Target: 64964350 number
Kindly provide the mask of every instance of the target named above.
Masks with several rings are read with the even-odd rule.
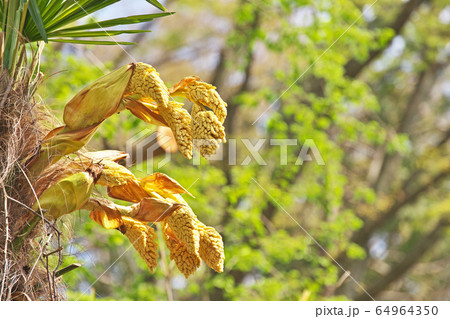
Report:
[[[394,315],[392,316],[398,315],[402,316],[403,315],[415,315],[419,316],[422,315],[426,316],[431,315],[436,316],[438,313],[438,307],[436,306],[381,306],[377,306],[375,311],[376,315]]]

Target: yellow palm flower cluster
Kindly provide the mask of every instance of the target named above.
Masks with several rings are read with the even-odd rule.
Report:
[[[138,252],[145,262],[151,271],[157,266],[157,243],[155,242],[156,236],[154,229],[145,224],[128,217],[122,217],[123,225],[118,229],[125,235],[126,235],[134,247]]]
[[[66,106],[64,112],[64,125],[53,130],[45,136],[40,153],[29,164],[29,168],[39,187],[39,199],[32,209],[41,209],[49,217],[56,218],[80,209],[89,210],[91,219],[105,228],[119,230],[127,237],[152,272],[157,265],[157,248],[155,232],[149,223],[160,222],[166,244],[177,267],[187,277],[196,271],[203,259],[208,266],[219,272],[223,272],[224,250],[221,236],[215,229],[200,222],[181,194],[192,195],[176,181],[163,173],[155,173],[144,178],[136,178],[134,174],[118,162],[128,156],[125,152],[105,151],[76,153],[76,157],[65,157],[78,151],[87,144],[101,123],[110,116],[126,109],[145,122],[170,128],[180,151],[186,158],[191,158],[193,146],[197,145],[202,155],[206,157],[213,154],[221,141],[226,142],[223,125],[227,112],[226,105],[212,85],[203,82],[197,77],[187,77],[171,88],[167,88],[154,68],[144,63],[131,63],[104,76],[82,90]],[[128,206],[118,205],[108,199],[92,196],[95,184],[106,186],[108,197],[130,202]],[[194,103],[191,114],[183,108],[183,104],[173,101],[172,96],[183,96]],[[57,162],[58,174],[42,174],[44,170]],[[196,145],[195,139],[203,139],[202,143]]]
[[[199,148],[202,155],[207,157],[215,153],[220,141],[226,142],[223,124],[227,113],[227,106],[213,86],[193,76],[185,78],[171,88],[167,88],[163,81],[153,67],[144,63],[130,63],[100,78],[79,92],[66,106],[64,112],[64,126],[59,127],[50,132],[44,140],[42,151],[33,166],[35,172],[40,172],[47,166],[56,162],[63,156],[77,151],[87,144],[101,123],[110,116],[126,109],[143,121],[152,124],[169,127],[172,131],[181,153],[188,159],[192,158],[193,146]],[[191,114],[183,108],[184,104],[173,101],[172,96],[183,96],[194,103]],[[199,141],[194,145],[195,140]]]
[[[223,242],[221,236],[214,228],[206,226],[195,218],[193,226],[189,221],[187,227],[182,224],[170,222],[169,218],[162,222],[164,237],[166,244],[170,251],[170,258],[174,260],[179,270],[188,278],[191,274],[195,272],[200,265],[202,259],[211,268],[218,272],[223,272],[224,253]],[[188,242],[181,240],[182,237],[188,239]],[[177,231],[181,236],[176,235]]]
[[[69,160],[65,165],[67,176],[61,175],[59,180],[40,194],[39,201],[35,204],[34,209],[42,208],[48,217],[57,218],[79,209],[84,209],[90,211],[90,218],[106,229],[117,229],[127,236],[131,243],[147,264],[152,272],[157,264],[157,248],[155,230],[147,224],[160,222],[166,244],[170,252],[170,257],[175,263],[179,270],[187,277],[193,273],[200,265],[202,258],[210,268],[219,272],[223,272],[224,252],[222,238],[216,230],[201,223],[187,203],[180,194],[192,195],[176,181],[163,173],[155,173],[143,178],[136,178],[134,174],[116,161],[122,158],[122,154],[108,151],[86,153],[81,157]],[[126,206],[117,204],[105,198],[94,197],[92,194],[95,184],[106,186],[109,197],[127,201],[133,204]],[[92,164],[93,159],[97,160],[102,164]]]
[[[213,86],[207,83],[203,82],[198,77],[193,76],[185,78],[169,90],[172,96],[184,96],[193,103],[191,114],[192,120],[192,134],[195,146],[200,149],[201,156],[207,157],[215,153],[219,145],[219,141],[226,142],[223,124],[227,114],[227,105],[222,99]],[[206,110],[205,106],[212,110],[210,111]]]
[[[82,207],[91,211],[90,217],[105,228],[110,229],[118,229],[128,237],[136,249],[152,270],[156,259],[156,246],[153,235],[153,229],[145,224],[160,222],[166,244],[170,252],[170,257],[175,263],[180,271],[187,277],[193,273],[200,266],[201,258],[211,268],[219,272],[223,272],[224,250],[221,236],[214,228],[206,226],[200,222],[192,210],[180,194],[189,192],[173,179],[162,173],[155,173],[139,180],[126,168],[112,161],[105,160],[106,164],[97,183],[107,186],[109,196],[136,203],[130,206],[117,205],[108,200],[99,198],[90,198]],[[138,231],[142,234],[143,239],[136,240]],[[122,167],[114,170],[110,169],[115,165]]]

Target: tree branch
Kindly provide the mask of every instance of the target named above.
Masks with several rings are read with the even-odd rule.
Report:
[[[237,90],[233,93],[232,97],[228,98],[231,102],[228,108],[228,114],[224,124],[226,132],[228,132],[228,134],[232,134],[234,129],[233,125],[235,117],[240,106],[234,103],[233,104],[233,99],[237,96],[244,92],[248,90],[251,74],[252,67],[254,62],[254,56],[253,41],[252,39],[248,39],[246,47],[246,52],[244,72],[244,78],[241,84]],[[254,32],[259,26],[260,22],[260,13],[258,9],[254,12],[255,16],[251,24],[250,24],[248,33],[250,34]]]
[[[212,77],[210,81],[211,84],[217,87],[221,86],[222,81],[222,77],[224,73],[225,69],[226,54],[226,50],[225,47],[222,47],[219,53],[219,60],[217,64]]]
[[[412,14],[425,0],[410,0],[404,4],[402,8],[399,13],[393,21],[388,27],[392,29],[396,35],[400,34],[402,30],[405,25],[409,20]],[[349,77],[355,78],[375,59],[391,44],[392,40],[391,39],[384,47],[369,51],[369,57],[364,61],[360,62],[355,59],[351,59],[345,66],[345,75]]]
[[[435,176],[432,180],[425,184],[420,187],[413,192],[407,195],[400,200],[398,200],[386,211],[381,213],[379,218],[372,222],[366,223],[365,226],[355,233],[351,240],[351,241],[356,243],[362,246],[364,246],[375,231],[385,225],[389,221],[397,214],[400,209],[409,204],[413,204],[420,196],[421,194],[430,190],[431,188],[450,176],[450,169],[448,169]]]
[[[411,267],[417,263],[420,258],[436,244],[441,238],[446,228],[449,224],[449,220],[445,218],[440,220],[436,227],[420,240],[411,251],[407,253],[404,259],[398,264],[393,267],[388,274],[374,281],[374,284],[367,289],[370,295],[375,297],[387,288],[391,284],[403,276]],[[369,300],[367,295],[365,293],[358,296],[355,300],[358,301]]]
[[[412,203],[418,199],[422,192],[426,192],[435,185],[450,175],[450,171],[446,170],[437,175],[429,182],[423,185],[398,201],[386,211],[374,222],[369,222],[353,236],[352,240],[359,244],[364,246],[367,241],[377,228],[382,226],[394,217],[401,208],[408,204]],[[430,66],[427,70],[421,73],[407,104],[405,112],[399,125],[398,131],[401,133],[408,133],[410,130],[412,118],[417,112],[419,105],[428,97],[431,90],[436,81],[436,75],[442,66],[441,64],[435,64]],[[392,181],[392,177],[389,174],[392,161],[394,160],[396,156],[385,154],[379,174],[374,187],[377,191],[380,189],[384,176]],[[409,178],[400,189],[404,192],[408,190]]]
[[[426,70],[422,71],[419,75],[413,90],[409,98],[404,112],[397,129],[397,133],[408,133],[411,125],[412,119],[417,112],[416,111],[424,99],[429,96],[432,87],[436,79],[435,74],[436,74],[438,65],[436,64],[431,66]],[[374,188],[377,192],[382,188],[383,182],[390,168],[392,167],[393,159],[398,158],[398,155],[391,155],[385,152],[381,163],[381,167],[375,182],[374,184]]]

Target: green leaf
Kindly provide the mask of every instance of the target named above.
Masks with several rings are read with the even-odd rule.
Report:
[[[59,270],[55,273],[55,278],[60,277],[65,274],[82,266],[80,263],[74,263],[70,265]]]
[[[138,23],[150,21],[156,18],[174,14],[174,12],[166,12],[162,13],[151,14],[131,16],[126,17],[96,22],[92,23],[68,28],[58,30],[60,31],[78,31],[92,29],[106,28],[121,25],[135,24]]]
[[[7,6],[4,1],[0,3],[0,17],[2,17],[2,31],[7,24],[11,26],[14,25],[4,20],[18,21],[14,17],[14,13],[17,9],[9,10],[11,6],[16,7],[21,3],[22,5],[28,3],[29,7],[24,14],[22,20],[23,24],[22,34],[31,42],[39,41],[43,40],[47,43],[51,37],[59,37],[53,42],[64,42],[64,38],[93,37],[105,37],[125,33],[131,33],[150,32],[147,30],[134,30],[94,31],[97,29],[101,29],[123,25],[135,24],[150,21],[156,18],[162,17],[173,14],[173,12],[162,12],[158,13],[123,17],[97,22],[93,22],[81,25],[68,27],[80,20],[121,0],[80,0],[76,1],[62,0],[21,0],[19,1],[10,1]],[[165,11],[165,8],[157,1],[146,1],[153,6]],[[82,40],[75,42],[71,39],[70,43],[93,43],[86,40]],[[110,44],[113,42],[107,41],[100,42],[96,40],[96,44]],[[10,44],[13,44],[14,39],[10,37]],[[87,31],[78,34],[73,31]],[[5,42],[8,38],[6,32],[5,34]],[[131,44],[126,42],[122,42],[122,44]],[[14,32],[10,32],[11,37]]]
[[[28,11],[29,11],[32,18],[40,34],[45,42],[48,43],[48,40],[44,24],[41,15],[39,8],[37,4],[36,0],[30,0],[29,3]]]
[[[123,34],[128,34],[141,33],[152,32],[149,30],[106,30],[102,31],[95,31],[73,32],[67,32],[59,31],[53,32],[49,34],[49,37],[69,37],[73,38],[86,37],[105,37],[118,35]]]
[[[5,69],[12,71],[13,64],[15,59],[17,50],[17,46],[18,32],[20,23],[21,13],[23,9],[23,4],[19,6],[19,3],[16,1],[10,1],[8,7],[8,12],[5,30],[5,41],[4,58],[3,65]]]
[[[155,0],[146,0],[147,2],[160,9],[161,10],[166,11],[166,8],[157,1]]]
[[[364,249],[360,246],[355,243],[350,243],[348,247],[346,252],[348,257],[352,259],[363,259],[366,257],[366,253]]]
[[[113,4],[120,0],[111,0],[109,1],[79,1],[72,5],[62,12],[55,18],[50,17],[49,26],[46,28],[49,30],[56,30],[66,25],[76,21],[93,13],[97,11]]]
[[[44,23],[44,24],[48,24],[49,20],[53,17],[54,17],[58,16],[63,9],[63,0],[51,0],[47,6],[41,11]]]
[[[41,217],[37,216],[33,216],[33,218],[25,224],[23,228],[21,229],[19,233],[14,239],[12,243],[12,246],[15,251],[19,251],[22,247],[29,234],[32,232],[41,219]]]
[[[125,45],[134,45],[137,43],[129,42],[125,42],[117,41],[119,42],[113,41],[99,41],[89,40],[69,39],[54,39],[52,38],[48,40],[51,42],[61,42],[65,43],[84,44],[104,45],[118,45],[116,44]]]
[[[6,6],[5,2],[4,1],[0,1],[0,7],[1,23],[0,27],[3,32],[5,30],[6,20],[6,13],[7,11],[5,6]]]

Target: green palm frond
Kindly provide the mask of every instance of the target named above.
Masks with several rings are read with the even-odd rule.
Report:
[[[2,43],[0,43],[2,68],[11,70],[21,49],[18,44],[30,43],[41,41],[50,42],[48,41],[84,44],[112,45],[117,44],[134,44],[129,42],[117,42],[113,39],[93,40],[88,38],[109,37],[120,34],[149,32],[148,30],[106,29],[113,27],[136,24],[173,14],[173,12],[168,12],[158,1],[152,0],[145,1],[162,12],[122,17],[108,20],[81,24],[76,24],[79,20],[87,17],[96,12],[114,4],[121,0],[0,0],[0,11]]]

